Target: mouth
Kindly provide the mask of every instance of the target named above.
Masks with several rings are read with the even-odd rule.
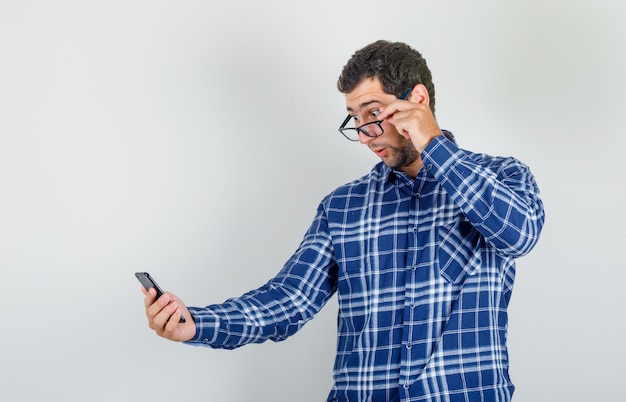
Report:
[[[372,149],[372,150],[376,155],[382,158],[383,157],[387,154],[387,149],[386,147],[382,147],[384,148]]]

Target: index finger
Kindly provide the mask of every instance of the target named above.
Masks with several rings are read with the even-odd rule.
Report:
[[[412,107],[412,103],[408,101],[404,100],[397,99],[385,106],[379,108],[380,113],[376,118],[380,120],[384,120],[395,114],[396,112],[410,109]]]

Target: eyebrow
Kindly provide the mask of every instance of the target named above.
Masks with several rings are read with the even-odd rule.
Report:
[[[361,110],[367,106],[368,106],[374,103],[382,103],[378,100],[370,100],[372,101],[367,101],[360,104],[359,105],[357,108],[357,110]],[[349,107],[347,107],[347,111],[349,112],[353,112],[355,111],[353,108]]]

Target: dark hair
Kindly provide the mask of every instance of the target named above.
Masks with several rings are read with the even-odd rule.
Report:
[[[344,67],[337,83],[338,90],[343,93],[351,93],[364,78],[379,78],[384,92],[400,97],[404,91],[418,84],[423,84],[427,89],[430,99],[430,107],[434,114],[435,108],[435,92],[431,73],[425,60],[420,53],[404,43],[379,40],[355,52]]]

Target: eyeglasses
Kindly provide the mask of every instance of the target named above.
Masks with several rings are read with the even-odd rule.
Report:
[[[359,141],[359,134],[361,133],[368,137],[374,138],[382,135],[384,132],[382,125],[383,121],[379,120],[363,124],[363,125],[352,127],[347,126],[350,122],[355,123],[352,115],[348,114],[338,130],[342,133],[344,137],[353,142]],[[402,93],[402,95],[397,99],[406,100],[412,89],[413,88],[409,88]]]

